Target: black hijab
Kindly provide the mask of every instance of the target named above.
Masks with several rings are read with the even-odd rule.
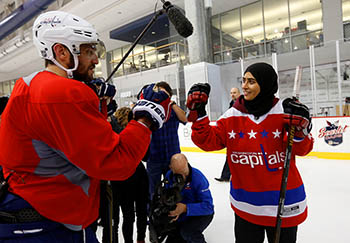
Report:
[[[244,105],[248,112],[248,113],[252,114],[256,117],[260,117],[262,115],[266,114],[272,107],[274,103],[273,101],[275,96],[273,95],[278,91],[277,75],[273,67],[266,63],[256,63],[251,65],[246,69],[245,73],[249,72],[253,75],[260,87],[260,92],[254,99],[250,101],[244,100]]]

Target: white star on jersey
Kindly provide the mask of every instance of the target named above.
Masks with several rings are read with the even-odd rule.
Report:
[[[249,137],[249,139],[254,138],[256,139],[255,134],[256,136],[257,132],[254,132],[252,129],[250,133],[248,133]]]
[[[281,131],[280,133],[278,130],[277,128],[275,132],[271,132],[274,134],[274,138],[278,138],[276,137],[280,138]]]
[[[235,138],[236,133],[232,130],[232,131],[228,133],[229,135],[229,139],[234,138]]]

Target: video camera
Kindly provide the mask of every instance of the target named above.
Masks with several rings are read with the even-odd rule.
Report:
[[[161,243],[165,239],[169,232],[170,232],[176,228],[175,222],[171,222],[174,217],[169,217],[169,212],[176,209],[176,204],[180,202],[182,198],[181,191],[185,184],[183,176],[179,174],[174,174],[173,177],[174,182],[170,187],[169,185],[170,182],[166,179],[165,179],[158,184],[151,202],[150,209],[150,223],[149,227],[150,233],[150,241],[153,243]]]

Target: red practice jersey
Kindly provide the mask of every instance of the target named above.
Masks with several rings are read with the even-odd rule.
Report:
[[[227,159],[232,177],[230,194],[231,206],[238,215],[249,222],[260,225],[271,226],[275,226],[283,168],[287,142],[286,138],[287,134],[283,124],[283,112],[282,101],[278,101],[267,114],[257,118],[241,109],[237,106],[231,108],[219,118],[215,126],[210,126],[209,121],[207,117],[193,123],[192,128],[192,139],[195,144],[205,151],[212,151],[227,148]],[[298,225],[306,219],[307,211],[306,197],[302,179],[295,164],[295,155],[303,156],[310,152],[313,146],[313,139],[310,135],[301,141],[294,141],[293,150],[288,180],[284,212],[282,219],[282,227],[289,227]]]
[[[42,71],[17,80],[8,104],[3,114],[0,129],[0,165],[4,167],[5,177],[12,171],[14,172],[9,181],[10,191],[20,196],[28,202],[41,214],[48,219],[65,224],[67,227],[78,230],[91,224],[98,217],[100,179],[109,180],[125,180],[135,172],[137,166],[145,154],[150,142],[151,131],[142,124],[132,120],[120,135],[116,134],[99,110],[99,100],[96,94],[84,83],[58,76],[48,71]]]

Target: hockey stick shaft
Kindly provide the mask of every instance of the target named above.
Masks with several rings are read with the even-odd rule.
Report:
[[[280,191],[279,203],[278,206],[275,233],[275,239],[274,243],[279,243],[280,235],[281,231],[282,217],[284,206],[286,194],[286,191],[288,179],[290,164],[292,152],[293,140],[295,132],[295,126],[291,126],[289,130],[288,137],[286,153],[286,157],[283,170],[281,186]]]
[[[301,66],[297,66],[296,68],[296,72],[295,77],[293,91],[293,97],[297,100],[299,100],[300,90],[300,86],[302,75],[302,68]]]
[[[286,154],[284,165],[280,190],[279,202],[277,211],[276,222],[274,243],[279,243],[281,230],[282,220],[282,218],[284,207],[286,195],[287,185],[290,166],[292,154],[293,142],[295,131],[295,126],[289,126]],[[293,97],[294,101],[299,99],[300,89],[300,85],[302,74],[302,67],[297,65],[296,70],[293,92]]]

